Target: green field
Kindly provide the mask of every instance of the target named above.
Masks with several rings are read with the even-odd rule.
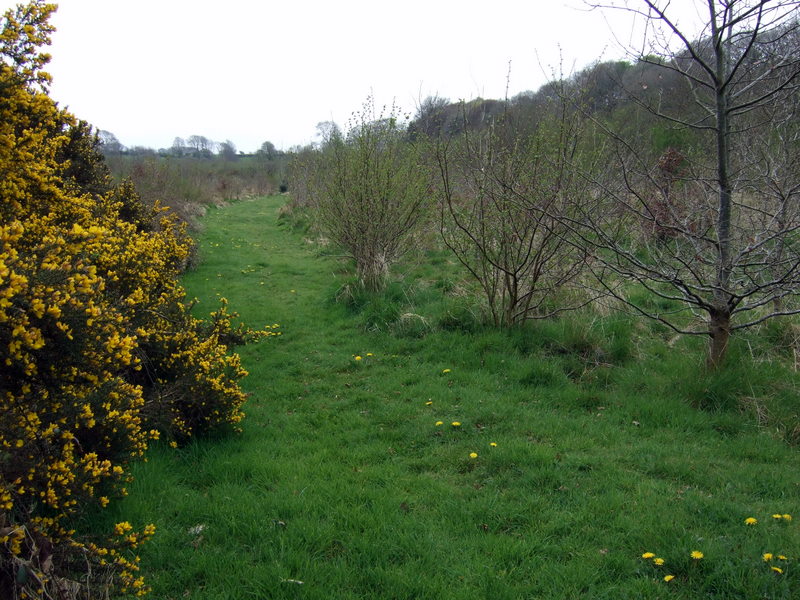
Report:
[[[156,599],[281,599],[790,598],[800,595],[800,521],[772,516],[797,513],[800,485],[797,435],[798,379],[773,347],[783,331],[781,324],[739,339],[726,369],[711,376],[702,369],[704,339],[682,339],[626,315],[587,313],[509,333],[481,327],[464,297],[460,271],[448,255],[432,252],[404,264],[405,277],[376,299],[353,290],[347,264],[277,218],[282,197],[239,202],[208,212],[199,242],[199,266],[183,278],[190,295],[199,298],[198,312],[209,313],[223,295],[250,327],[279,324],[282,335],[239,349],[250,376],[243,382],[250,396],[242,435],[200,440],[178,450],[158,445],[135,471],[128,499],[112,504],[104,518],[158,526],[156,537],[141,549],[142,567]],[[648,551],[665,560],[663,566],[641,556]]]

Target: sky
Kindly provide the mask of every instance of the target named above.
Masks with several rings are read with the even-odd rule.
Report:
[[[239,151],[253,152],[266,140],[283,149],[315,142],[318,122],[334,121],[341,126],[372,96],[377,108],[394,103],[404,112],[414,113],[421,100],[434,94],[452,101],[511,97],[525,90],[535,90],[556,73],[577,71],[595,61],[624,58],[622,45],[641,37],[621,11],[589,11],[581,0],[406,0],[402,2],[347,0],[61,0],[52,21],[56,28],[49,51],[54,57],[46,70],[53,76],[51,96],[75,115],[115,135],[124,146],[170,147],[175,138],[201,135],[218,142],[231,140]],[[697,1],[673,0],[685,10]],[[17,2],[0,0],[2,12]]]

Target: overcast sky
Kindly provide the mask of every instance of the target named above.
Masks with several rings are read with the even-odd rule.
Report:
[[[54,57],[47,70],[54,76],[50,96],[99,129],[109,130],[126,146],[170,147],[175,136],[203,135],[215,141],[232,140],[239,150],[254,151],[267,139],[282,149],[315,141],[316,123],[331,120],[343,125],[372,93],[379,105],[394,102],[411,114],[423,98],[435,94],[453,100],[512,96],[522,91],[537,89],[561,62],[566,74],[598,60],[617,59],[625,55],[613,35],[625,43],[636,35],[622,14],[586,11],[582,0],[405,0],[401,2],[345,0],[61,0],[52,22],[57,28],[50,51]],[[3,11],[17,2],[0,0]],[[676,0],[673,4],[697,5],[690,0]]]

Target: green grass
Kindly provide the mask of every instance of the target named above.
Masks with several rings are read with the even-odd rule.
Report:
[[[587,313],[509,333],[484,328],[464,289],[460,271],[448,255],[432,252],[406,267],[413,272],[378,297],[365,296],[353,285],[348,269],[277,218],[281,198],[265,198],[209,211],[200,242],[200,266],[184,277],[189,294],[200,299],[197,310],[208,314],[222,295],[250,326],[279,323],[283,335],[241,349],[250,395],[243,435],[197,441],[177,451],[157,446],[136,469],[128,498],[111,506],[104,519],[157,524],[157,536],[142,549],[142,568],[158,599],[274,599],[791,598],[800,594],[800,521],[773,520],[771,514],[798,512],[800,460],[790,442],[797,423],[797,377],[783,365],[764,336],[738,341],[726,370],[712,376],[702,369],[702,339],[681,339],[668,344],[647,325],[620,315],[601,317]],[[760,557],[765,551],[788,556],[778,576]],[[660,568],[640,556],[648,550],[666,559]],[[690,551],[701,550],[706,558],[692,562]],[[760,521],[755,527],[743,524],[751,515]]]

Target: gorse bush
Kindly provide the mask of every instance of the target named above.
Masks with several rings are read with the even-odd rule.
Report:
[[[237,426],[245,398],[237,382],[246,374],[237,355],[227,353],[227,344],[267,334],[233,328],[225,303],[207,324],[192,317],[177,278],[186,265],[193,244],[177,221],[157,208],[144,208],[130,182],[112,187],[90,127],[58,108],[47,94],[48,76],[40,70],[49,58],[36,49],[49,41],[48,19],[56,6],[35,2],[8,12],[0,24],[0,365],[0,598],[105,597],[119,593],[144,594],[147,590],[131,551],[155,532],[151,524],[138,531],[128,522],[118,523],[105,541],[76,530],[85,512],[105,508],[113,497],[125,495],[129,463],[143,455],[150,441],[164,435],[175,442],[220,426]]]

